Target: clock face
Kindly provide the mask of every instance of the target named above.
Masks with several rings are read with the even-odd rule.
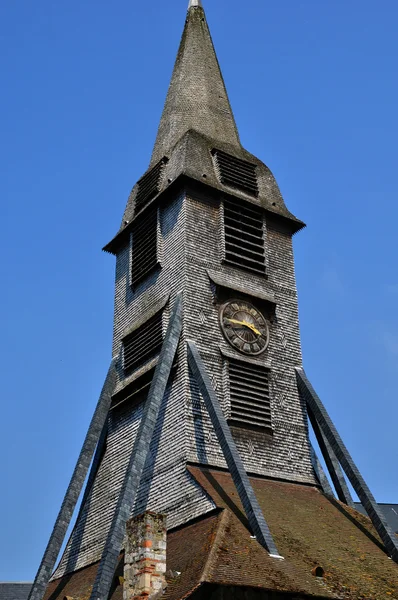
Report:
[[[221,327],[225,337],[233,347],[245,354],[252,355],[256,355],[260,354],[267,348],[269,340],[269,330],[267,322],[259,310],[256,309],[251,303],[241,300],[232,300],[223,305],[220,312],[220,317]]]

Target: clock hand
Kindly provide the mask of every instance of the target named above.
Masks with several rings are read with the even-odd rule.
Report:
[[[243,321],[243,324],[249,328],[257,335],[261,335],[261,332],[252,324],[246,321]]]
[[[238,320],[230,318],[227,318],[226,320],[232,323],[236,324],[245,325],[245,322]]]
[[[236,320],[236,319],[227,318],[228,321],[233,323],[243,325],[247,327],[253,331],[256,335],[261,335],[261,332],[252,324],[245,321]]]

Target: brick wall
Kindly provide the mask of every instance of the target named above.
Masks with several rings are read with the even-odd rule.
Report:
[[[123,600],[133,600],[146,599],[154,597],[159,598],[166,585],[166,549],[167,539],[166,516],[157,514],[148,511],[143,514],[129,520],[126,526],[126,536],[124,568]]]

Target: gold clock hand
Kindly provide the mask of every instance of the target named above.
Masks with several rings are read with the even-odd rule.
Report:
[[[245,322],[238,320],[230,318],[227,318],[226,320],[232,323],[236,324],[245,325]]]
[[[261,335],[261,333],[255,326],[251,324],[246,321],[242,321],[234,319],[229,318],[225,319],[233,323],[243,325],[247,327],[253,331],[256,335]]]
[[[261,332],[252,324],[245,321],[243,321],[243,324],[247,326],[249,328],[257,335],[261,335]]]

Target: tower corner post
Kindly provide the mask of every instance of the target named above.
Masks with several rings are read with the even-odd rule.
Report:
[[[398,539],[386,521],[380,510],[376,501],[343,442],[327,412],[322,402],[309,381],[303,368],[296,366],[296,375],[299,390],[331,448],[340,463],[379,535],[383,542],[387,551],[393,560],[398,563]]]
[[[308,416],[320,448],[338,497],[340,501],[353,508],[354,507],[354,503],[345,478],[339,462],[331,446],[319,425],[310,407],[308,405],[307,408]]]
[[[314,470],[318,480],[321,486],[322,490],[325,494],[333,497],[334,494],[326,475],[321,464],[313,446],[311,445],[311,458]]]
[[[113,359],[110,366],[93,416],[73,473],[48,543],[29,595],[27,600],[42,600],[47,586],[54,568],[84,483],[96,447],[106,422],[107,417],[116,380],[115,359]]]
[[[274,558],[282,558],[279,553],[254,492],[237,449],[227,422],[224,416],[204,364],[194,341],[188,341],[188,363],[197,382],[225,458],[227,465],[244,508],[251,528],[258,541],[269,553]]]
[[[91,595],[90,600],[107,599],[111,587],[126,529],[126,523],[130,517],[139,486],[159,412],[174,361],[182,329],[182,293],[180,292],[176,297],[158,361],[149,390],[140,424],[127,467],[118,501],[103,552]]]

